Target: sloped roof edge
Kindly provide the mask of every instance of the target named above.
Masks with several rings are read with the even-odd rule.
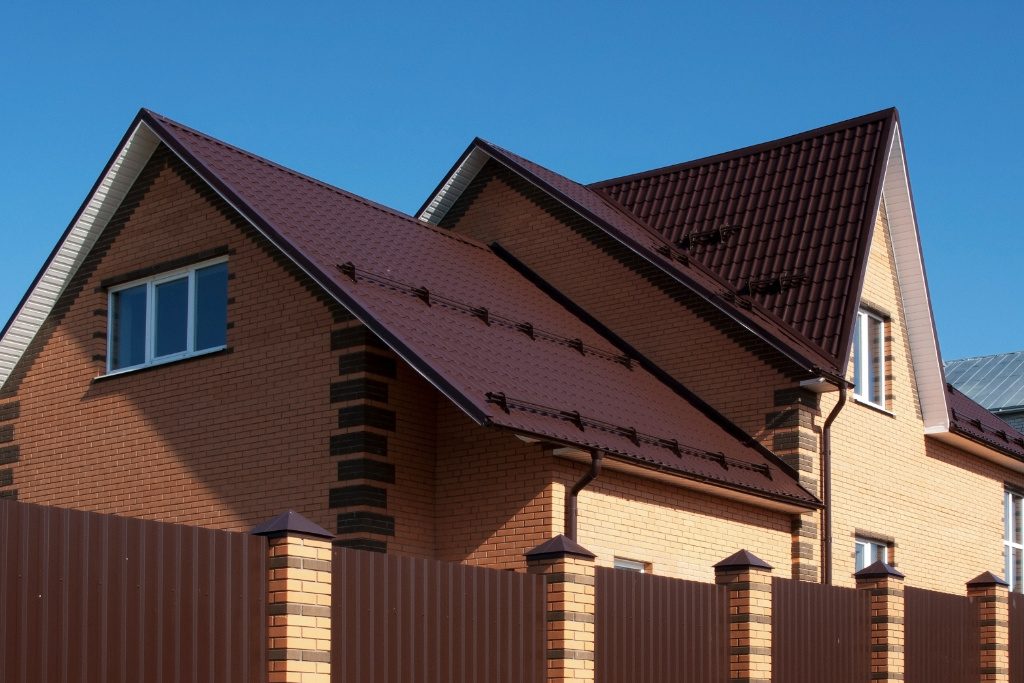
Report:
[[[488,159],[493,159],[558,201],[571,210],[610,235],[624,246],[677,282],[696,293],[725,315],[810,373],[827,375],[839,379],[836,369],[827,367],[835,363],[823,354],[811,354],[797,349],[799,345],[786,340],[767,331],[753,320],[723,302],[721,297],[677,269],[665,264],[654,249],[644,246],[534,174],[501,149],[477,137],[462,155],[417,212],[417,217],[426,223],[438,224],[483,167]],[[593,193],[595,199],[656,242],[664,243],[664,239],[600,194]],[[712,271],[706,271],[706,275],[717,282],[721,280]],[[762,311],[762,316],[773,317],[770,312]],[[732,289],[723,280],[722,289]],[[585,191],[592,191],[581,185]]]

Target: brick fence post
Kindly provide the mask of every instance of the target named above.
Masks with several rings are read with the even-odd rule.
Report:
[[[985,682],[1009,683],[1009,595],[1007,582],[990,572],[986,572],[966,584],[968,595],[976,605],[978,624],[980,655],[979,681]]]
[[[867,591],[870,597],[871,613],[871,662],[872,680],[886,683],[904,681],[905,659],[904,592],[903,583],[904,575],[890,565],[877,561],[854,574],[858,589]]]
[[[268,538],[268,683],[331,683],[331,630],[332,534],[295,512],[287,512],[254,528],[251,533]]]
[[[529,573],[544,575],[546,581],[547,659],[547,682],[575,681],[594,681],[595,671],[595,555],[564,535],[559,535],[525,553]]]
[[[772,597],[771,566],[747,551],[742,550],[714,565],[717,584],[726,586],[729,593],[730,679],[753,683],[770,683],[772,676]]]

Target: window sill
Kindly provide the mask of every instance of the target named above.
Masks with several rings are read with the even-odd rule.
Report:
[[[863,400],[854,396],[852,399],[854,403],[863,406],[881,414],[885,415],[892,418],[896,417],[894,413],[887,409]]]
[[[146,365],[123,369],[114,371],[95,377],[91,380],[93,383],[105,381],[128,375],[134,375],[138,373],[168,366],[206,358],[221,355],[229,354],[233,351],[232,347],[225,346],[202,351],[188,356],[172,358],[167,360],[162,360]]]

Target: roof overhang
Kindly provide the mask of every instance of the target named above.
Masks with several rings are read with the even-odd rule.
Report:
[[[925,435],[935,440],[968,452],[996,464],[1019,473],[1024,473],[1024,462],[987,445],[946,429],[940,428],[926,428]]]
[[[159,143],[159,138],[141,119],[141,113],[134,121],[88,195],[0,334],[0,389],[4,386],[61,295],[130,189]]]

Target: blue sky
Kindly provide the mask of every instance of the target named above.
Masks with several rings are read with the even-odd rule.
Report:
[[[1024,3],[790,3],[776,2],[652,3],[449,3],[430,8],[424,3],[179,3],[7,4],[0,27],[0,199],[0,319],[7,320],[141,105],[326,181],[408,212],[415,210],[475,134],[484,137],[580,181],[591,181],[717,153],[895,105],[900,108],[940,340],[946,358],[1024,349],[1020,261],[1024,250],[1024,135],[1021,124],[1024,87],[1020,27],[1024,22]]]

